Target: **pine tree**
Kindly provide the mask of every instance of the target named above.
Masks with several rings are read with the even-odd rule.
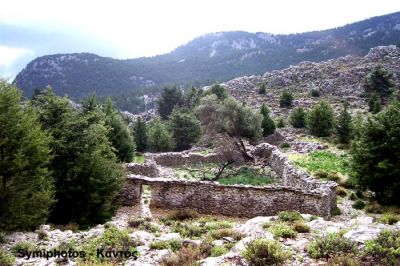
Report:
[[[293,96],[291,92],[287,91],[284,91],[281,96],[280,101],[280,107],[291,107],[292,105],[293,100]]]
[[[201,129],[200,122],[193,113],[187,112],[181,109],[175,108],[169,118],[170,127],[172,132],[173,137],[176,143],[176,149],[179,151],[183,150],[188,149],[199,139],[201,133]]]
[[[160,115],[160,117],[164,120],[166,120],[171,113],[175,106],[182,106],[184,103],[183,95],[180,89],[176,87],[170,87],[172,88],[165,87],[161,93],[161,94],[160,98],[158,102],[158,111]]]
[[[53,181],[48,170],[48,165],[51,158],[49,145],[50,141],[50,137],[41,127],[37,119],[37,115],[31,107],[26,103],[21,102],[22,93],[4,81],[0,81],[0,211],[0,229],[5,230],[16,230],[14,229],[26,230],[33,229],[40,224],[45,223],[49,215],[50,208],[54,202],[54,188]]]
[[[390,105],[383,111],[368,118],[366,122],[363,124],[359,135],[357,135],[351,150],[353,160],[352,164],[355,178],[361,187],[369,189],[374,192],[377,199],[380,203],[400,206],[400,178],[400,118],[400,103],[397,102]]]
[[[307,120],[307,128],[310,134],[319,137],[325,137],[330,136],[334,127],[334,113],[331,106],[325,101],[321,101],[308,113]]]
[[[220,101],[225,100],[228,96],[227,92],[226,92],[225,88],[218,84],[214,85],[213,85],[210,90],[211,93],[216,95]]]
[[[266,87],[264,83],[262,83],[259,88],[259,89],[258,93],[261,94],[266,94]]]
[[[112,103],[110,98],[107,98],[104,109],[106,117],[105,116],[106,125],[110,127],[110,129],[108,137],[116,151],[116,154],[119,160],[123,162],[131,162],[136,148],[134,140],[132,135],[126,123],[123,119],[121,115],[114,107]]]
[[[275,123],[271,117],[269,115],[269,110],[268,108],[264,103],[261,107],[260,111],[262,115],[263,118],[262,119],[261,125],[263,133],[263,136],[267,136],[274,133],[276,128]]]
[[[146,122],[142,121],[141,117],[139,116],[137,119],[136,123],[134,125],[134,129],[135,141],[137,149],[137,151],[142,152],[146,151],[148,145],[147,144],[148,140],[147,139],[147,129]]]
[[[285,121],[283,117],[281,117],[277,120],[276,125],[276,127],[279,128],[284,128],[286,125]]]
[[[373,92],[370,96],[368,103],[369,108],[369,112],[372,112],[370,113],[375,114],[381,111],[382,107],[381,103],[381,99],[378,94],[374,93]]]
[[[386,69],[381,65],[379,65],[373,69],[367,76],[366,79],[365,88],[367,92],[373,93],[377,93],[382,96],[386,96],[391,94],[395,88],[394,73]]]
[[[337,124],[336,127],[336,131],[339,142],[345,144],[349,143],[350,140],[352,136],[352,118],[349,112],[348,111],[348,102],[344,102],[342,111],[341,112],[338,118]]]
[[[48,91],[38,96],[33,103],[39,113],[39,119],[44,127],[49,130],[53,138],[50,146],[55,156],[51,161],[51,168],[55,181],[56,191],[55,195],[57,201],[51,213],[51,222],[63,224],[73,221],[83,226],[89,226],[94,224],[103,223],[113,215],[116,207],[114,199],[121,186],[122,178],[122,169],[118,162],[109,139],[110,129],[105,123],[105,114],[93,97],[84,103],[84,109],[80,112],[71,107],[68,99],[55,96],[52,91]]]
[[[290,124],[295,128],[304,128],[306,125],[306,114],[304,110],[301,106],[299,106],[293,110],[290,116]]]
[[[163,152],[170,151],[174,149],[176,145],[172,135],[168,130],[166,126],[161,122],[159,118],[154,118],[153,120],[149,122],[148,127],[147,134],[148,132],[148,149],[153,152]]]

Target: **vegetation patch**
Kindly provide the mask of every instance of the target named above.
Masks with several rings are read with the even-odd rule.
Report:
[[[366,242],[365,250],[365,254],[372,257],[379,262],[388,265],[399,265],[400,259],[400,231],[382,230],[376,239],[372,240]]]
[[[224,177],[218,180],[219,183],[226,185],[242,184],[258,186],[269,184],[273,183],[274,181],[272,177],[266,176],[261,174],[255,169],[244,167],[240,169],[238,173],[232,176],[230,176]]]
[[[0,265],[5,266],[13,266],[15,262],[16,259],[12,254],[5,250],[1,249],[0,250]]]
[[[279,237],[286,238],[296,238],[297,234],[297,232],[290,226],[285,223],[276,223],[278,224],[273,224],[270,228],[270,229],[273,234],[275,238],[281,238]]]
[[[299,211],[280,211],[278,215],[280,221],[287,222],[299,221],[304,220]]]
[[[392,225],[400,221],[400,215],[389,212],[386,213],[385,212],[379,220],[381,222],[387,224]]]
[[[356,246],[354,242],[350,241],[341,234],[332,233],[325,236],[320,237],[316,237],[308,246],[308,253],[310,257],[318,259],[323,258],[327,260],[335,255],[342,254],[355,254],[356,250]]]
[[[165,240],[155,241],[150,244],[150,248],[153,249],[161,250],[164,249],[168,249],[174,252],[180,249],[182,245],[182,241],[178,239],[168,239],[170,240]]]
[[[244,251],[243,251],[242,255],[249,264],[250,265],[255,265],[259,266],[264,265],[278,265],[282,264],[289,259],[291,255],[290,252],[284,250],[279,242],[273,240],[261,239],[256,239],[248,244]]]

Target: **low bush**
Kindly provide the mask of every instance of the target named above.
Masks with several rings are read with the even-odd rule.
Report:
[[[309,233],[310,231],[310,227],[306,224],[300,221],[296,221],[291,225],[293,229],[294,230],[299,233]]]
[[[272,240],[260,239],[256,239],[248,244],[245,249],[242,253],[242,255],[249,264],[250,265],[258,266],[271,265],[278,265],[282,264],[289,259],[291,255],[290,252],[284,251],[280,243],[276,241]]]
[[[294,238],[297,236],[297,232],[293,230],[290,226],[284,223],[279,223],[272,225],[270,230],[276,238],[282,237],[283,238]]]
[[[344,187],[340,186],[339,185],[336,189],[336,193],[338,196],[345,197],[347,196],[347,191]]]
[[[376,239],[367,241],[365,244],[365,248],[364,251],[366,256],[372,256],[376,260],[381,263],[388,265],[400,265],[400,231],[396,230],[391,231],[389,230],[382,230]]]
[[[299,211],[282,211],[278,213],[279,220],[285,222],[290,222],[303,220],[303,218],[300,213]]]
[[[355,193],[353,192],[352,191],[349,197],[349,199],[354,201],[355,199],[356,201],[357,197]]]
[[[192,210],[186,209],[178,209],[180,210],[176,210],[168,214],[166,218],[170,220],[179,221],[189,220],[197,218],[199,216],[197,212]]]
[[[384,213],[382,217],[378,220],[381,222],[387,224],[392,225],[400,221],[400,215],[397,215],[393,213],[389,212],[385,213]]]
[[[0,244],[6,243],[7,242],[6,235],[4,232],[0,231]]]
[[[317,89],[312,89],[310,94],[311,94],[312,97],[320,97],[320,91]]]
[[[150,217],[141,217],[137,218],[130,218],[128,221],[128,223],[129,227],[138,229],[139,230],[148,231],[146,232],[156,233],[160,231],[159,227],[155,224],[150,221],[152,221]]]
[[[311,241],[309,245],[307,250],[310,257],[318,259],[323,258],[327,260],[331,257],[338,254],[354,254],[356,251],[356,244],[344,237],[340,234],[331,233],[325,236],[317,237]]]
[[[284,143],[280,144],[280,148],[283,149],[287,149],[291,147],[291,145],[287,142],[282,142]]]
[[[352,205],[353,208],[359,210],[363,209],[365,206],[366,205],[365,202],[359,199],[355,201]]]
[[[48,234],[45,230],[41,229],[39,229],[35,232],[39,235],[37,235],[38,240],[48,240]]]
[[[334,172],[329,172],[327,176],[327,179],[331,181],[340,182],[341,180],[340,175],[339,177],[338,173]]]
[[[336,207],[331,210],[331,215],[333,216],[337,216],[342,214],[342,212],[340,208]]]
[[[244,236],[244,235],[238,232],[231,229],[225,228],[223,229],[219,229],[211,232],[210,235],[213,239],[221,239],[225,237],[229,237],[237,241],[241,240]]]
[[[37,251],[39,250],[39,247],[34,243],[26,241],[22,241],[15,244],[11,249],[11,251],[13,255],[17,255],[17,253],[21,250],[26,251],[24,252]]]
[[[10,253],[5,250],[0,249],[0,265],[3,266],[13,266],[15,262],[16,258]]]
[[[229,250],[224,246],[213,246],[211,249],[211,257],[217,257],[225,254],[229,252]]]
[[[87,255],[84,258],[80,259],[88,263],[92,263],[96,264],[104,262],[108,262],[111,260],[120,261],[124,261],[124,257],[110,258],[102,258],[101,256],[97,256],[97,251],[100,247],[105,250],[116,250],[124,252],[128,252],[128,251],[137,256],[139,255],[137,251],[136,246],[144,244],[132,239],[129,234],[129,230],[121,230],[113,225],[109,225],[104,231],[103,235],[95,238],[91,239],[78,248],[81,250],[84,250]]]
[[[328,266],[360,266],[360,264],[356,258],[352,255],[351,254],[348,254],[344,255],[340,255],[334,256],[328,260]]]
[[[165,240],[155,241],[151,243],[150,244],[150,249],[154,249],[159,250],[164,249],[168,249],[174,252],[180,249],[182,245],[182,241],[177,239],[168,239],[170,240]]]
[[[203,258],[200,250],[198,247],[189,246],[187,247],[183,247],[174,254],[170,256],[163,259],[160,263],[161,266],[178,266],[182,265],[185,266],[196,265],[197,261],[202,259]]]
[[[384,209],[382,205],[379,204],[379,203],[375,201],[372,201],[368,203],[365,208],[365,211],[369,213],[375,213],[379,214],[384,213]]]

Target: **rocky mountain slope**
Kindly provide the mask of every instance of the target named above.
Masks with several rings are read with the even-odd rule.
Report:
[[[335,106],[341,105],[342,100],[349,101],[351,109],[356,110],[365,110],[367,103],[364,95],[363,82],[368,73],[377,65],[381,65],[395,73],[398,86],[400,83],[400,48],[393,46],[379,46],[371,49],[367,55],[362,57],[358,56],[347,56],[318,63],[306,61],[283,70],[267,72],[262,75],[257,75],[240,77],[221,84],[227,88],[234,97],[249,104],[257,109],[263,103],[267,104],[275,115],[287,115],[291,109],[279,108],[279,99],[282,92],[286,90],[294,93],[294,106],[300,105],[308,109],[311,105],[322,98],[326,99]],[[258,93],[260,84],[265,84],[267,93],[262,95]],[[321,97],[311,97],[311,90],[317,90],[321,92]]]
[[[380,45],[400,44],[400,12],[397,12],[328,30],[286,35],[273,35],[266,33],[230,32],[223,32],[210,34],[197,38],[167,54],[146,58],[141,58],[126,60],[117,60],[86,53],[76,54],[60,54],[44,56],[31,61],[17,76],[14,82],[25,92],[26,96],[31,96],[35,89],[51,85],[59,95],[67,94],[73,98],[83,97],[93,92],[100,96],[131,92],[138,89],[169,84],[209,84],[218,81],[228,80],[234,77],[252,74],[259,74],[269,71],[283,69],[303,61],[309,61],[318,62],[347,55],[364,56],[370,48]]]

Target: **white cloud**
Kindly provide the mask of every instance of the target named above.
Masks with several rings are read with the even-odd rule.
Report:
[[[0,45],[0,66],[2,66],[6,68],[11,66],[15,61],[24,56],[31,55],[33,55],[33,51],[23,48],[19,48],[11,47]]]

